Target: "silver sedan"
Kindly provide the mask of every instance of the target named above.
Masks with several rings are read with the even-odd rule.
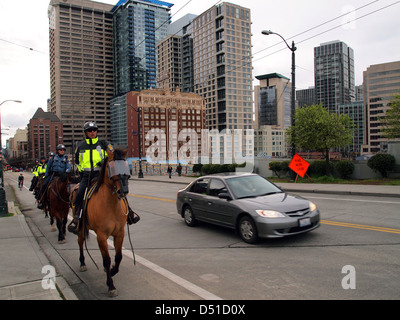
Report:
[[[251,244],[256,243],[259,238],[275,238],[289,236],[311,231],[320,226],[320,214],[315,204],[303,198],[287,194],[276,185],[256,174],[218,174],[199,178],[177,193],[177,210],[188,226],[193,227],[197,221],[201,221],[226,227],[236,230],[244,241]]]

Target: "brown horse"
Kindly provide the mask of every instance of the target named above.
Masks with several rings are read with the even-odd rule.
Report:
[[[47,206],[49,210],[50,216],[50,224],[52,225],[55,219],[59,233],[58,236],[58,243],[63,244],[65,243],[66,225],[68,220],[69,204],[69,198],[70,194],[69,189],[69,175],[65,174],[66,175],[62,177],[58,176],[54,176],[47,190]]]
[[[125,227],[127,220],[128,209],[126,197],[129,191],[128,186],[128,180],[130,175],[128,163],[125,161],[127,150],[113,149],[109,146],[107,153],[108,157],[104,160],[100,174],[93,193],[90,197],[84,215],[80,224],[81,229],[78,237],[78,241],[80,250],[80,271],[86,271],[85,259],[83,251],[83,245],[88,235],[89,229],[94,231],[97,236],[97,240],[102,256],[104,269],[107,275],[108,295],[113,298],[119,294],[114,286],[112,278],[119,270],[119,266],[122,259],[122,248],[125,232]],[[113,236],[115,251],[115,263],[111,269],[111,259],[109,254],[107,241],[110,236]]]
[[[39,202],[42,198],[41,190],[44,182],[44,175],[40,175],[34,189],[34,195],[37,202]],[[49,209],[48,206],[48,202],[46,201],[45,200],[44,207],[42,210],[44,212],[46,219],[48,216]],[[53,223],[52,218],[50,224],[52,225]]]

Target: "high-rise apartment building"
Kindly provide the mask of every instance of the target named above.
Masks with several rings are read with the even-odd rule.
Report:
[[[365,145],[363,145],[362,152],[365,154],[374,154],[381,151],[387,151],[387,146],[388,140],[383,135],[380,117],[384,117],[385,113],[388,108],[388,103],[393,99],[393,95],[397,93],[400,88],[400,61],[395,62],[372,65],[363,73],[363,88],[365,111]]]
[[[210,8],[193,20],[193,54],[194,76],[194,91],[206,99],[207,119],[207,128],[221,131],[225,129],[252,129],[253,116],[252,101],[252,71],[251,48],[251,22],[250,9],[245,8],[231,3],[224,2]]]
[[[169,89],[173,91],[179,87],[182,92],[194,92],[194,76],[193,55],[192,20],[197,16],[192,14],[188,14],[175,22],[171,23],[168,27],[168,37],[158,43],[157,48],[158,65],[157,86],[159,88]]]
[[[157,80],[158,88],[172,90],[182,87],[182,37],[175,35],[171,35],[159,43],[157,47],[158,57],[158,75]]]
[[[297,103],[300,108],[313,105],[315,104],[315,87],[311,87],[307,89],[296,90],[296,97]]]
[[[121,0],[112,10],[113,15],[114,35],[113,45],[114,51],[114,73],[115,89],[114,96],[117,97],[125,94],[131,91],[139,91],[156,87],[157,69],[157,57],[156,44],[168,36],[167,29],[171,19],[170,10],[173,4],[157,0]]]
[[[347,147],[339,149],[347,156],[355,156],[360,155],[362,146],[364,142],[364,133],[365,119],[364,104],[362,100],[361,101],[357,101],[349,103],[343,105],[339,105],[339,114],[344,114],[349,116],[354,122],[355,128],[354,128],[352,144],[351,142]]]
[[[51,0],[49,8],[50,56],[51,104],[48,111],[55,113],[63,124],[63,141],[70,153],[75,148],[74,144],[83,139],[83,126],[86,121],[96,121],[102,138],[109,139],[109,103],[114,94],[113,73],[112,15],[111,10],[113,6],[98,2],[86,0]]]
[[[259,128],[266,125],[279,127],[281,129],[288,129],[291,125],[291,84],[289,79],[277,73],[258,76],[255,78],[260,81],[260,85],[255,87],[255,113],[256,127]]]
[[[330,112],[338,112],[338,106],[355,101],[355,86],[354,63],[354,54],[353,49],[347,46],[344,42],[338,41],[334,41],[332,42],[324,43],[314,49],[315,79],[315,93],[316,103],[318,104],[322,103]]]

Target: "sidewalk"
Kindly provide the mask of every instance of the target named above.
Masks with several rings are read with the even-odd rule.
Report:
[[[395,197],[400,198],[400,186],[372,185],[357,185],[335,184],[316,184],[312,183],[308,184],[303,183],[275,183],[285,191],[290,192],[318,193],[325,194],[350,195],[376,196],[381,197]],[[139,179],[134,173],[130,179],[137,181],[143,180],[144,181],[150,181],[181,184],[182,188],[187,185],[195,179],[194,177],[190,177],[174,175],[169,179],[167,175],[155,176],[151,176],[145,175],[143,179]]]
[[[5,187],[8,203],[8,212],[14,216],[0,216],[0,300],[78,300],[63,277],[57,275],[55,270],[52,275],[49,270],[44,270],[43,267],[51,265],[49,261],[41,249],[26,221],[24,216],[14,204],[13,193],[10,187],[6,185]],[[49,279],[54,276],[55,278],[55,289],[51,289],[52,282]],[[44,287],[51,287],[45,290]]]

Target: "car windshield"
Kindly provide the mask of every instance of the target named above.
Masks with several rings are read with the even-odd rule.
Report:
[[[245,176],[227,179],[226,181],[232,192],[237,199],[248,198],[254,197],[264,196],[277,193],[282,193],[282,190],[281,190],[273,184],[268,181],[260,176],[255,175],[253,176]]]

